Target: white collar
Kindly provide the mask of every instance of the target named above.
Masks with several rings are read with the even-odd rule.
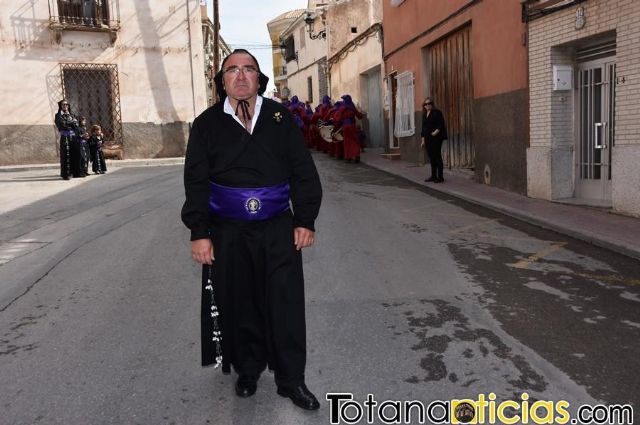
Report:
[[[251,134],[255,126],[261,109],[262,101],[263,100],[262,96],[258,95],[256,101],[254,110],[254,114],[252,118],[251,129]],[[224,104],[223,111],[228,114],[232,116],[238,123],[245,127],[241,121],[236,115],[230,103],[228,95],[225,99]]]

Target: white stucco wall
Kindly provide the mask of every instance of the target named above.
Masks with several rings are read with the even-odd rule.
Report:
[[[362,91],[366,90],[361,79],[363,74],[381,65],[382,59],[382,48],[381,41],[377,35],[372,35],[363,44],[332,65],[331,70],[331,94],[332,98],[337,99],[344,94],[350,94],[354,102],[362,104],[363,95]]]
[[[326,40],[321,38],[313,40],[309,37],[304,21],[300,18],[295,23],[292,27],[288,29],[285,35],[289,34],[294,37],[295,48],[298,54],[298,60],[291,61],[287,62],[287,86],[290,91],[290,96],[297,95],[301,101],[311,100],[308,97],[307,78],[311,76],[312,80],[313,103],[318,104],[320,100],[319,97],[319,83],[318,79],[319,73],[318,67],[321,60],[326,57],[327,53]],[[317,19],[315,31],[316,34],[321,28],[320,19]]]
[[[362,75],[383,64],[382,53],[382,36],[378,30],[366,35],[362,35],[375,24],[382,22],[382,0],[349,0],[337,4],[327,9],[327,20],[329,24],[328,39],[328,52],[330,71],[330,92],[333,99],[337,99],[344,94],[350,94],[355,102],[362,105],[362,101],[365,96],[362,91],[367,89],[363,83]]]
[[[89,63],[116,64],[118,68],[122,117],[122,122],[150,122],[158,124],[179,121],[190,121],[205,108],[207,103],[204,73],[200,7],[198,0],[160,0],[151,2],[132,0],[119,0],[121,24],[115,44],[111,44],[107,33],[64,30],[60,44],[56,43],[49,28],[49,13],[47,0],[3,0],[0,5],[0,83],[4,97],[11,99],[11,103],[3,102],[0,108],[0,125],[29,125],[50,124],[61,95],[59,63]]]

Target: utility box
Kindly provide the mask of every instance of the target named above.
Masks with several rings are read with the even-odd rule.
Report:
[[[553,91],[571,90],[573,87],[573,67],[569,65],[553,65]]]

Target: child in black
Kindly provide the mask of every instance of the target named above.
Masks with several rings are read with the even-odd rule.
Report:
[[[96,174],[103,174],[107,171],[104,154],[102,150],[103,142],[103,134],[100,125],[93,125],[91,131],[91,136],[89,140],[89,146],[91,155],[92,165],[92,171]]]

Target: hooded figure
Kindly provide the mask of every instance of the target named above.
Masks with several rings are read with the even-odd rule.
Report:
[[[60,135],[60,174],[63,179],[68,180],[72,175],[72,166],[74,159],[72,151],[73,151],[78,130],[78,120],[71,112],[71,108],[67,100],[63,99],[58,102],[59,109],[55,116],[54,121]]]
[[[255,394],[260,376],[266,368],[273,370],[278,394],[289,398],[298,406],[307,410],[318,410],[319,402],[305,385],[306,349],[305,301],[302,250],[313,245],[316,219],[319,211],[322,193],[319,177],[302,135],[289,110],[279,103],[263,97],[268,79],[260,70],[256,59],[245,50],[236,50],[225,58],[214,79],[220,101],[207,109],[193,121],[187,146],[184,170],[185,201],[182,211],[182,221],[191,231],[191,257],[202,266],[201,305],[201,329],[202,365],[221,366],[224,373],[234,369],[238,375],[234,390],[238,397],[250,397]]]
[[[214,78],[216,89],[220,102],[225,102],[225,100],[228,96],[224,82],[224,74],[227,70],[225,66],[230,57],[235,54],[244,54],[251,57],[256,66],[258,74],[258,91],[257,93],[260,97],[266,90],[269,78],[261,72],[256,58],[245,49],[235,49],[231,54],[226,57],[223,61],[220,69]],[[245,127],[246,127],[252,123],[252,118],[249,108],[250,105],[246,99],[234,99],[238,102],[234,113],[242,122]],[[244,71],[242,71],[244,76]]]
[[[235,49],[229,56],[225,57],[223,61],[220,69],[214,78],[214,82],[216,87],[216,91],[220,102],[224,102],[225,98],[227,97],[227,93],[224,87],[223,77],[224,73],[225,65],[227,61],[230,56],[237,53],[241,53],[246,54],[252,57],[258,68],[259,74],[258,80],[259,86],[258,95],[263,95],[266,90],[269,78],[260,71],[259,65],[257,59],[250,53],[244,49]]]
[[[363,114],[358,111],[349,94],[346,94],[341,97],[343,100],[343,105],[340,112],[339,117],[341,123],[343,139],[344,139],[344,157],[347,162],[360,162],[360,144],[356,124],[356,118],[362,118]]]

